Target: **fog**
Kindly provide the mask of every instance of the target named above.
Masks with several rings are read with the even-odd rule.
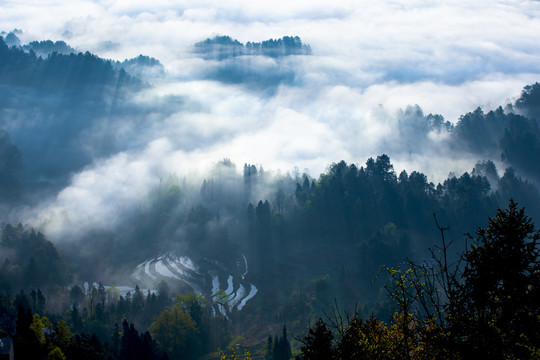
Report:
[[[3,87],[3,94],[12,94],[2,107],[2,127],[20,150],[28,176],[53,185],[30,202],[11,210],[7,220],[28,222],[44,230],[53,240],[72,239],[95,228],[111,230],[134,210],[159,180],[171,174],[200,182],[220,159],[232,159],[240,173],[244,163],[261,165],[270,173],[292,173],[295,168],[307,170],[316,179],[330,164],[341,160],[362,165],[368,157],[388,153],[398,173],[403,169],[423,171],[431,182],[443,181],[451,171],[457,174],[472,170],[480,156],[450,147],[448,131],[424,126],[425,116],[438,113],[454,125],[461,115],[480,107],[486,111],[514,102],[525,85],[540,81],[540,48],[536,42],[540,27],[540,3],[536,1],[456,2],[448,4],[420,1],[404,4],[388,1],[340,1],[330,4],[320,1],[283,2],[266,4],[243,1],[224,2],[166,1],[74,1],[6,1],[0,15],[4,36],[15,29],[22,44],[41,40],[64,41],[77,51],[88,51],[102,58],[122,61],[142,54],[153,57],[163,65],[163,70],[136,73],[146,85],[121,92],[97,92],[90,102],[86,92],[79,97],[61,89],[45,93],[40,89],[22,90],[12,84]],[[213,57],[195,49],[195,43],[224,34],[244,44],[297,35],[312,53],[271,57],[244,53],[233,57]],[[492,158],[501,172],[505,169],[498,156]]]

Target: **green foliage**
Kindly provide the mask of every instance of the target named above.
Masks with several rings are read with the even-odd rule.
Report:
[[[123,321],[123,331],[119,332],[118,326],[114,327],[113,342],[112,347],[106,343],[102,347],[102,343],[95,334],[88,335],[84,333],[73,335],[67,323],[60,318],[54,325],[46,317],[42,317],[38,314],[32,314],[30,310],[24,310],[21,306],[17,316],[17,329],[14,337],[15,353],[18,359],[76,359],[89,360],[101,359],[138,360],[155,360],[163,358],[163,353],[159,351],[156,344],[148,332],[139,335],[133,324],[128,325],[127,321]]]
[[[220,360],[251,360],[252,358],[249,351],[246,349],[244,353],[243,357],[237,354],[235,350],[231,348],[232,349],[229,349],[228,353],[226,353],[220,349],[218,349]]]
[[[161,312],[161,313],[150,326],[150,332],[152,336],[160,345],[165,352],[172,358],[193,358],[201,353],[201,346],[199,336],[199,331],[197,327],[197,323],[193,320],[190,314],[186,312],[181,308],[181,304],[175,303],[171,309],[167,308]]]
[[[50,360],[66,360],[66,358],[64,354],[60,348],[58,347],[56,347],[52,350],[51,350],[47,356],[47,359]]]
[[[36,340],[39,344],[44,345],[46,341],[45,334],[46,326],[45,328],[45,323],[50,324],[50,323],[47,318],[43,318],[42,320],[38,314],[34,314],[33,316],[33,320],[29,327],[33,334]]]
[[[411,314],[395,314],[391,324],[386,324],[372,316],[364,321],[355,314],[343,327],[329,326],[320,318],[302,341],[301,355],[296,358],[300,360],[321,359],[344,359],[374,359],[378,360],[403,359],[432,359],[436,358],[443,359],[449,358],[444,348],[433,346],[432,327],[427,327],[415,321]],[[338,336],[335,340],[331,328],[337,332]]]
[[[73,335],[68,325],[65,320],[60,320],[56,322],[54,329],[54,338],[53,343],[64,352],[68,349]]]

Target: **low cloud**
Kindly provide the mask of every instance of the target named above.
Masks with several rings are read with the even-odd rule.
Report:
[[[329,5],[323,1],[282,2],[267,4],[242,1],[224,2],[167,1],[145,2],[78,1],[31,4],[24,1],[5,3],[0,18],[4,30],[23,29],[17,35],[23,43],[39,40],[63,40],[77,50],[94,52],[103,57],[121,61],[143,54],[158,59],[164,67],[164,74],[151,74],[143,78],[150,86],[98,111],[85,107],[85,117],[89,124],[73,141],[85,148],[86,161],[70,173],[63,187],[31,209],[26,208],[19,216],[41,226],[55,239],[73,237],[92,228],[114,228],[162,177],[173,172],[180,177],[196,174],[199,180],[219,159],[230,158],[237,164],[262,164],[266,169],[288,171],[307,168],[315,178],[331,163],[341,160],[362,165],[368,157],[388,153],[397,169],[424,171],[431,181],[441,181],[452,171],[457,174],[471,170],[478,158],[468,153],[450,153],[445,131],[416,131],[428,114],[439,114],[454,124],[459,116],[479,106],[489,111],[518,97],[523,86],[540,80],[540,49],[536,43],[540,27],[540,2],[462,2],[443,4],[415,2],[404,5],[387,1],[358,4],[354,1],[339,1]],[[222,59],[208,58],[193,51],[193,44],[218,35],[227,35],[244,44],[295,35],[311,47],[313,54],[279,57],[241,55]],[[20,150],[31,137],[15,130],[40,116],[4,109],[3,116],[10,116],[6,130]],[[51,112],[51,118],[79,114]]]

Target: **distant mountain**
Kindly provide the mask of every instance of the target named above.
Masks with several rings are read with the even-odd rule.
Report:
[[[55,51],[45,58],[41,58],[34,51],[26,52],[24,47],[10,46],[0,36],[0,84],[5,85],[27,86],[50,90],[83,89],[93,89],[97,86],[142,85],[139,80],[128,75],[122,71],[115,71],[110,62],[88,52],[84,53],[70,53],[66,55]],[[62,49],[67,52],[71,48],[66,44],[62,42],[43,41],[31,43],[25,47],[32,49],[36,48],[43,52],[47,49]]]
[[[103,156],[114,151],[114,142],[108,132],[100,131],[102,123],[126,110],[121,107],[128,93],[142,88],[147,85],[137,77],[129,74],[122,68],[118,68],[110,61],[89,53],[72,53],[73,48],[63,42],[37,41],[24,46],[10,45],[0,35],[0,130],[1,149],[5,164],[0,167],[0,183],[17,189],[21,180],[21,167],[27,180],[44,184],[48,183],[60,185],[73,172],[90,163],[95,156]],[[39,56],[35,49],[46,53],[53,51],[45,57]],[[65,54],[55,50],[71,53]]]
[[[14,48],[13,51],[22,50],[31,56],[34,55],[38,58],[40,57],[44,59],[48,58],[49,56],[78,54],[82,52],[72,47],[62,40],[56,41],[49,40],[33,41],[27,44],[22,45],[21,41],[16,34],[22,32],[19,30],[7,33],[3,33],[4,37],[3,42],[9,47]],[[150,72],[153,75],[164,73],[163,65],[156,59],[142,54],[134,58],[126,59],[123,61],[111,61],[103,59],[103,63],[110,62],[114,69],[118,71],[124,70],[128,73],[138,77],[141,77]]]
[[[27,44],[22,45],[21,41],[17,35],[23,32],[20,30],[16,29],[6,34],[5,32],[0,33],[0,36],[4,36],[4,40],[5,44],[10,47],[19,47],[26,52],[34,52],[38,56],[45,58],[49,55],[55,52],[59,54],[68,55],[72,53],[77,53],[78,51],[73,48],[63,41],[58,41],[54,42],[51,40],[33,41]]]
[[[270,39],[259,43],[253,42],[248,42],[244,44],[228,36],[217,36],[194,44],[193,52],[206,60],[219,60],[207,63],[202,72],[203,78],[231,84],[241,84],[250,88],[265,91],[271,95],[280,84],[287,84],[291,85],[297,82],[297,76],[291,55],[311,55],[311,49],[309,45],[303,43],[298,36],[292,37],[286,36],[278,40]]]
[[[138,77],[145,77],[145,75],[164,75],[164,68],[160,61],[154,58],[140,54],[139,56],[130,59],[126,59],[122,62],[118,61],[112,63],[116,70],[122,70],[122,69],[131,74]]]
[[[36,55],[44,58],[51,54],[56,52],[57,54],[67,55],[78,52],[73,48],[63,41],[58,41],[54,42],[51,40],[44,40],[42,41],[33,41],[26,45],[22,46],[23,50],[29,51],[31,50],[36,53]]]
[[[18,29],[14,29],[14,30],[8,33],[4,32],[4,31],[0,33],[0,36],[2,36],[6,38],[4,40],[8,46],[20,46],[21,42],[17,35],[22,33],[22,31]]]
[[[311,55],[311,48],[308,44],[303,44],[301,40],[298,36],[286,36],[276,40],[271,39],[260,42],[247,42],[245,45],[237,40],[227,36],[217,36],[194,44],[194,52],[201,55],[207,59],[216,59],[220,60],[232,57],[247,55],[261,55],[275,58],[292,55]]]

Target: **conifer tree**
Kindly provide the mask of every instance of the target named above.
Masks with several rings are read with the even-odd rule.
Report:
[[[327,327],[323,320],[320,317],[319,319],[312,328],[308,331],[308,335],[302,340],[304,346],[301,346],[302,356],[296,359],[311,360],[330,360],[334,358],[333,339],[334,338],[332,332]]]
[[[540,308],[537,303],[540,298],[540,256],[539,249],[540,231],[536,229],[531,219],[525,215],[524,209],[518,210],[516,203],[511,199],[508,210],[503,210],[499,208],[495,218],[490,218],[488,228],[478,228],[472,247],[464,256],[466,265],[462,275],[463,283],[459,285],[457,295],[450,301],[449,310],[451,329],[459,343],[460,351],[468,357],[487,356],[494,359],[511,357],[516,358],[527,358],[531,356],[531,349],[540,349]]]

